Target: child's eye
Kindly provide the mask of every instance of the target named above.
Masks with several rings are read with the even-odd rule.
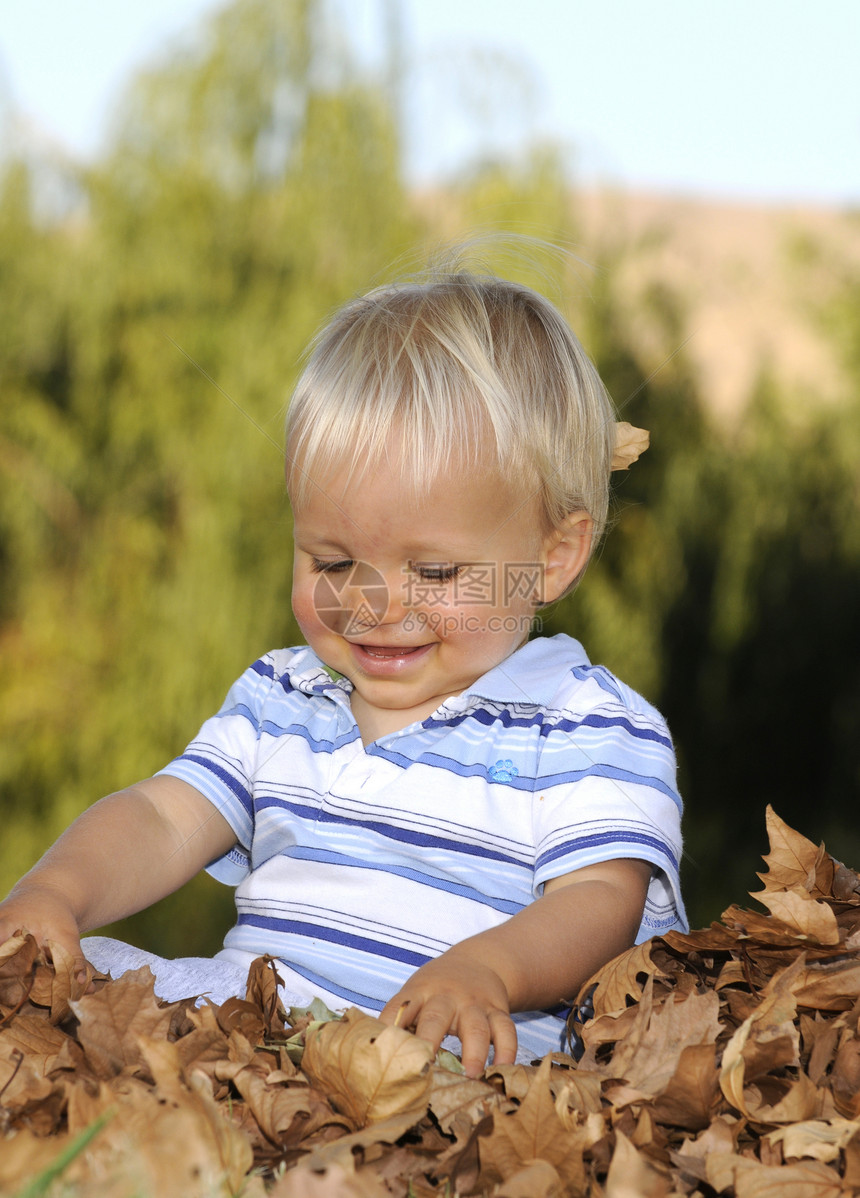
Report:
[[[346,559],[330,561],[312,558],[312,568],[313,572],[324,573],[333,573],[344,572],[350,569],[354,564],[353,559]]]
[[[428,581],[445,582],[457,577],[463,567],[457,564],[446,566],[440,564],[420,563],[413,563],[412,567],[423,580]]]

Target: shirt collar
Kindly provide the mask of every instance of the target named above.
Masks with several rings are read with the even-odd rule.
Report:
[[[552,701],[558,689],[560,676],[577,666],[589,666],[590,661],[581,644],[564,633],[551,637],[539,637],[528,642],[506,659],[481,677],[465,693],[496,702],[546,706]]]
[[[320,694],[333,691],[349,694],[352,689],[352,683],[345,677],[324,664],[309,646],[304,646],[295,650],[286,672],[293,688],[308,694]]]
[[[560,675],[577,666],[589,666],[590,661],[581,644],[564,633],[551,637],[538,637],[528,642],[499,664],[477,679],[464,693],[464,697],[471,696],[495,702],[545,706],[551,702],[558,689]],[[293,687],[309,694],[320,694],[333,691],[349,694],[353,684],[345,677],[326,667],[310,647],[303,647],[297,650],[287,670]]]

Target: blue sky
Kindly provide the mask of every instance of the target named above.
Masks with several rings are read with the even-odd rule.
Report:
[[[860,204],[860,1],[852,0],[632,0],[392,0],[399,5],[406,45],[418,67],[410,76],[408,115],[411,173],[417,180],[444,176],[486,146],[512,152],[534,137],[549,138],[567,148],[574,177],[624,186],[746,200]],[[123,86],[137,66],[153,59],[217,5],[208,0],[0,0],[0,91],[27,120],[27,137],[49,137],[81,157],[96,154]],[[379,38],[380,0],[339,0],[370,59]],[[456,66],[475,50],[481,54],[465,76]]]

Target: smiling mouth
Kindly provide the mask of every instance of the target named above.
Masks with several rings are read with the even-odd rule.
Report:
[[[355,644],[355,647],[367,655],[381,659],[386,659],[412,655],[427,647],[423,645],[417,646],[376,646],[360,644]]]
[[[355,661],[360,670],[366,675],[382,677],[395,676],[409,671],[413,666],[417,667],[432,648],[432,644],[405,646],[373,645],[351,642],[351,650]]]

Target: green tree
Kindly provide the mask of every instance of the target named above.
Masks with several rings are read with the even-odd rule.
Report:
[[[400,254],[417,230],[404,201],[396,118],[384,87],[364,78],[321,2],[242,0],[214,16],[191,55],[176,55],[132,87],[109,156],[84,176],[88,217],[79,227],[39,225],[23,166],[7,170],[0,237],[4,326],[0,452],[10,465],[0,484],[0,642],[2,646],[0,803],[9,818],[0,854],[1,879],[8,885],[77,812],[99,795],[153,771],[181,750],[242,668],[267,648],[298,639],[289,608],[291,533],[282,475],[280,418],[302,350],[327,312]],[[214,947],[228,922],[229,893],[199,881],[191,900],[184,896],[140,918],[128,934],[168,952]]]

